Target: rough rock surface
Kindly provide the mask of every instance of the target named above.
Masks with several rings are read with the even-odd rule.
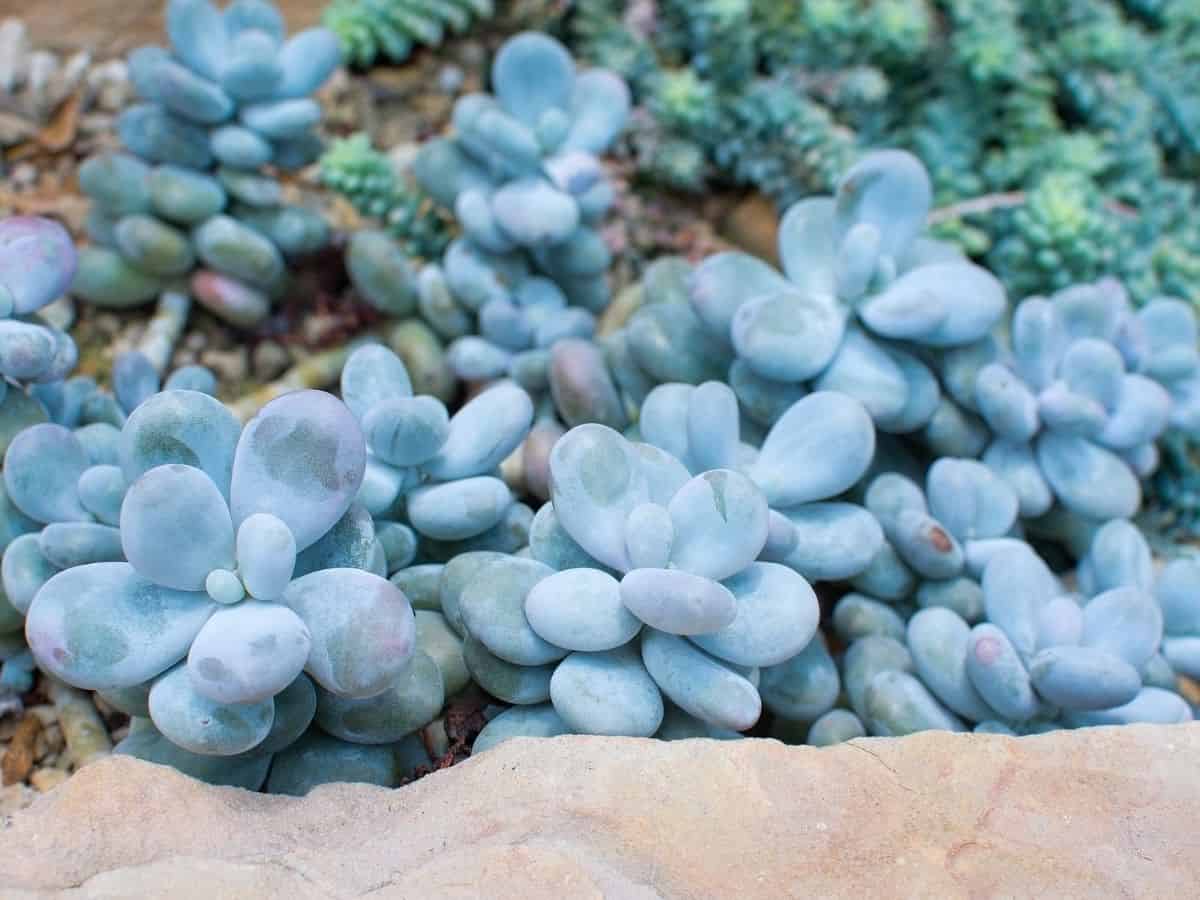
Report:
[[[541,742],[515,741],[395,792],[361,785],[327,786],[297,800],[208,787],[163,768],[117,757],[97,763],[0,825],[0,897],[141,898],[437,898],[766,898],[805,897],[1194,896],[1200,873],[1194,813],[1200,805],[1200,725],[1079,731],[1025,739],[926,733],[900,740],[863,740],[831,749],[794,748],[772,741],[658,743],[638,740],[570,737]]]

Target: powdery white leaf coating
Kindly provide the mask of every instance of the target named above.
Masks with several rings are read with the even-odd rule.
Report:
[[[530,126],[536,125],[547,110],[568,108],[575,85],[575,66],[570,54],[559,42],[548,36],[537,32],[523,32],[503,44],[493,63],[491,77],[494,94],[506,112]]]
[[[224,404],[207,394],[193,391],[165,391],[149,398],[132,413],[121,430],[120,465],[126,481],[130,483],[154,467],[167,464],[181,464],[195,467],[206,473],[224,497],[228,498],[235,451],[241,430],[239,421]]]
[[[924,730],[941,730],[958,732],[965,730],[963,723],[938,702],[917,678],[906,672],[887,670],[875,674],[866,687],[863,695],[864,719],[871,733],[880,736],[898,736]]]
[[[905,412],[910,392],[905,370],[883,344],[859,328],[853,327],[848,329],[831,362],[816,380],[814,386],[823,392],[838,392],[851,396],[863,404],[873,419],[878,423],[900,418]]]
[[[1124,586],[1135,587],[1145,592],[1152,592],[1155,584],[1154,562],[1149,545],[1137,526],[1126,520],[1118,519],[1106,523],[1096,531],[1086,554],[1079,564],[1077,573],[1080,589],[1090,596]]]
[[[926,169],[915,156],[903,150],[882,150],[868,153],[842,175],[837,183],[835,195],[835,228],[839,242],[854,225],[872,224],[881,232],[880,254],[898,260],[904,256],[919,233],[923,230],[932,201],[932,187]]]
[[[324,691],[318,691],[316,720],[323,730],[341,739],[357,743],[373,744],[392,743],[430,723],[440,712],[445,698],[442,676],[434,661],[424,652],[416,651],[409,662],[384,691],[369,698],[358,699],[339,697]]]
[[[605,564],[622,571],[632,567],[625,547],[624,528],[626,519],[634,508],[650,500],[650,491],[637,450],[618,433],[604,426],[589,424],[573,428],[556,443],[550,454],[551,494],[556,518],[565,531],[589,554]]]
[[[947,458],[940,458],[928,470],[926,490],[930,512],[941,523],[960,541],[965,541],[1000,537],[1008,533],[1016,520],[1018,509],[1018,499],[1007,483],[997,476],[986,466],[974,460]]]
[[[41,552],[38,532],[19,536],[12,541],[4,551],[0,569],[3,581],[4,595],[10,605],[23,615],[27,614],[34,598],[42,586],[60,571]]]
[[[515,557],[506,557],[488,563],[481,568],[463,590],[459,598],[459,609],[468,632],[484,644],[490,653],[511,664],[526,666],[539,666],[561,659],[566,655],[566,650],[543,639],[531,626],[525,615],[526,600],[536,584],[554,574],[550,568],[534,560]]]
[[[246,752],[262,742],[270,731],[274,716],[274,704],[270,698],[258,702],[229,704],[216,702],[194,690],[188,667],[179,666],[158,680],[150,691],[149,704],[151,719],[162,734],[174,743],[190,752],[208,755],[230,756]]]
[[[1034,685],[1041,696],[1052,704],[1071,710],[1100,710],[1122,705],[1131,701],[1136,697],[1142,686],[1137,670],[1119,657],[1100,649],[1092,647],[1059,646],[1040,651],[1030,660],[1029,673]]]
[[[343,697],[366,698],[385,691],[413,655],[415,643],[415,623],[412,608],[404,594],[387,580],[371,573],[355,569],[328,569],[312,573],[291,582],[284,593],[283,602],[297,614],[309,629],[312,641],[306,670],[323,689]]]
[[[341,62],[341,47],[336,34],[326,28],[311,28],[298,33],[284,43],[278,53],[278,62],[282,72],[282,78],[275,90],[275,95],[284,98],[306,97],[318,89],[329,77]]]
[[[785,566],[771,563],[756,562],[723,583],[736,599],[736,614],[732,623],[717,631],[692,637],[693,642],[718,658],[743,666],[770,666],[779,664],[801,652],[814,638],[821,615],[816,595],[803,577]]]
[[[892,607],[882,601],[859,593],[851,592],[842,596],[834,606],[832,621],[833,630],[842,640],[848,643],[861,637],[879,635],[900,640],[905,636],[905,622]]]
[[[688,295],[693,308],[710,331],[715,335],[727,338],[731,335],[731,326],[738,310],[745,303],[757,297],[789,291],[791,287],[786,279],[772,267],[755,257],[739,251],[725,251],[708,256],[690,272],[687,283]]]
[[[762,704],[758,691],[750,681],[683,638],[653,629],[645,629],[642,634],[641,647],[643,663],[663,694],[686,712],[707,723],[737,731],[743,731],[753,726],[761,714]]]
[[[128,562],[106,562],[71,568],[52,577],[35,596],[27,615],[26,636],[40,666],[75,687],[91,690],[131,687],[146,682],[183,658],[199,630],[217,607],[203,593],[165,588],[140,576]]]
[[[359,348],[351,354],[342,370],[340,385],[342,400],[357,419],[362,420],[374,405],[387,401],[412,396],[413,391],[409,373],[400,358],[388,348],[381,345],[370,344]]]
[[[372,406],[362,419],[363,430],[370,450],[379,458],[394,466],[413,466],[428,462],[445,443],[449,428],[449,417],[445,407],[439,400],[429,395],[385,400]]]
[[[1080,437],[1046,431],[1036,441],[1036,455],[1043,473],[1059,500],[1070,510],[1088,518],[1103,520],[1131,517],[1141,505],[1141,489],[1137,478],[1121,458],[1109,451]]]
[[[1007,300],[1003,285],[986,269],[965,261],[954,261],[923,266],[900,276],[882,292],[861,305],[858,311],[865,324],[879,335],[895,339],[908,340],[935,347],[948,347],[968,344],[987,335],[1005,312]]]
[[[477,737],[472,747],[473,756],[515,737],[551,737],[570,733],[570,729],[550,703],[531,706],[516,706],[505,710],[487,723]]]
[[[317,696],[313,682],[305,674],[300,674],[291,684],[273,698],[275,710],[274,720],[268,736],[255,748],[257,752],[267,754],[276,753],[291,745],[307,730],[315,715]]]
[[[780,508],[832,497],[845,491],[859,480],[870,465],[875,449],[875,430],[866,409],[860,402],[843,394],[821,391],[804,397],[791,407],[770,430],[754,463],[747,469],[747,473],[763,492],[772,507]]]
[[[1091,711],[1067,711],[1062,720],[1070,727],[1087,727],[1105,725],[1123,725],[1139,723],[1170,724],[1193,721],[1193,714],[1185,699],[1173,691],[1150,686],[1142,688],[1134,699],[1125,704],[1107,709]]]
[[[83,472],[77,484],[77,495],[81,505],[99,520],[107,524],[118,525],[121,506],[127,486],[119,466],[105,464],[92,466]]]
[[[310,546],[335,524],[352,503],[361,485],[366,461],[365,442],[358,424],[348,408],[327,392],[307,390],[286,394],[270,402],[246,425],[235,454],[231,487],[231,510],[237,527],[254,513],[271,513],[286,523],[295,537],[298,551]]]
[[[813,580],[834,581],[851,578],[865,571],[884,546],[884,532],[873,514],[860,506],[842,502],[806,503],[781,510],[782,515],[790,523],[794,546],[782,560],[806,578]]]
[[[624,127],[631,109],[631,97],[629,88],[624,79],[609,70],[594,68],[579,74],[576,78],[570,97],[570,111],[571,125],[563,143],[563,150],[580,150],[599,155],[608,149]]]
[[[117,528],[92,522],[49,523],[39,534],[39,545],[43,556],[52,564],[63,569],[96,562],[123,561],[121,534]]]
[[[279,604],[249,601],[215,612],[197,634],[188,655],[187,669],[194,690],[214,702],[228,704],[254,703],[274,696],[294,681],[304,668],[310,652],[311,640],[307,627],[292,610]]]
[[[643,664],[635,646],[623,646],[609,651],[593,653],[571,653],[555,670],[550,682],[551,702],[565,724],[575,733],[642,737],[650,737],[658,730],[663,718],[664,707],[661,693]]]
[[[474,680],[488,693],[501,700],[516,705],[530,705],[542,703],[550,699],[550,682],[557,663],[538,666],[522,666],[509,663],[490,653],[478,639],[468,636],[464,643],[463,652],[464,660]]]
[[[808,296],[833,298],[836,294],[835,200],[831,197],[812,197],[800,201],[790,207],[780,220],[778,237],[779,255],[788,280]]]
[[[966,649],[966,671],[973,685],[982,697],[1005,721],[1024,721],[1032,718],[1038,711],[1038,700],[1033,691],[1028,672],[1013,644],[1001,629],[990,623],[981,623],[971,630]]]
[[[759,689],[764,707],[777,715],[788,719],[804,721],[815,719],[830,709],[837,700],[841,684],[838,668],[828,651],[822,636],[817,634],[800,653],[776,665],[765,667],[761,670]]]
[[[933,694],[954,712],[973,722],[983,721],[994,717],[994,712],[974,686],[967,671],[967,659],[971,638],[971,627],[954,611],[940,606],[921,610],[912,616],[907,625],[907,643],[917,672]]]
[[[12,313],[27,316],[65,294],[75,274],[77,259],[74,244],[67,230],[58,222],[41,217],[13,216],[0,221],[0,296],[8,295],[5,303],[12,302]]]
[[[78,480],[90,465],[85,449],[76,437],[67,429],[55,424],[43,423],[23,429],[10,442],[4,458],[4,481],[8,496],[23,513],[40,522],[73,521],[89,521],[92,517],[80,502],[77,492]]]
[[[595,652],[614,649],[629,642],[641,630],[641,622],[622,605],[620,583],[609,574],[593,568],[575,568],[549,575],[536,583],[529,591],[525,599],[524,612],[529,625],[540,637],[554,645],[573,651]]]
[[[166,29],[176,56],[190,68],[211,81],[219,81],[223,63],[227,56],[228,38],[225,24],[218,10],[209,0],[169,0],[166,11]]]
[[[534,412],[532,400],[523,389],[510,382],[501,382],[480,394],[464,405],[450,420],[446,439],[437,454],[422,467],[433,479],[452,480],[485,473],[492,470],[520,445],[528,433],[533,421]]]
[[[694,635],[717,631],[730,625],[737,616],[737,602],[730,590],[712,579],[675,569],[640,568],[627,573],[620,584],[622,602],[637,618],[651,627],[671,634]]]
[[[1129,449],[1157,440],[1169,423],[1172,401],[1171,396],[1165,388],[1157,382],[1143,376],[1135,374],[1125,376],[1121,381],[1116,402],[1103,429],[1097,437],[1098,441],[1114,449]]]
[[[292,577],[298,577],[320,569],[337,568],[352,568],[370,570],[376,555],[375,532],[372,516],[362,504],[354,503],[330,530],[297,556]]]
[[[275,600],[281,597],[292,577],[297,556],[295,539],[286,524],[275,516],[260,512],[245,519],[238,529],[236,539],[238,570],[246,589],[251,596],[261,600]]]
[[[1159,574],[1155,587],[1155,597],[1163,613],[1165,632],[1169,635],[1200,635],[1200,604],[1194,602],[1200,586],[1200,561],[1184,557],[1168,562]]]
[[[1163,620],[1162,611],[1150,595],[1135,587],[1118,587],[1100,594],[1089,601],[1083,609],[1083,630],[1080,643],[1084,646],[1103,650],[1140,669],[1158,650],[1163,636]]]
[[[865,702],[867,688],[873,678],[881,672],[893,670],[907,672],[915,671],[910,652],[902,642],[889,638],[873,635],[858,639],[848,648],[842,661],[842,676],[845,693],[853,710],[866,722],[868,718]]]
[[[1054,496],[1035,458],[1032,446],[1026,443],[1013,443],[1005,440],[997,439],[988,446],[982,458],[984,464],[1007,483],[1017,496],[1020,515],[1025,518],[1037,517],[1048,511],[1054,502]]]
[[[667,509],[655,503],[647,503],[634,508],[626,520],[625,537],[626,548],[633,567],[664,568],[668,566],[675,537],[675,526]]]
[[[520,246],[550,246],[560,243],[572,234],[580,223],[579,208],[574,199],[543,179],[530,177],[509,181],[491,196],[491,211],[502,233]]]
[[[807,380],[816,376],[829,366],[840,346],[846,331],[846,312],[826,299],[806,295],[792,288],[755,297],[740,305],[730,323],[730,338],[739,355],[759,376],[787,383]]]
[[[674,525],[674,540],[671,546],[671,564],[680,570],[718,580],[724,579],[742,570],[758,556],[766,542],[768,507],[761,491],[745,476],[732,470],[718,469],[698,475],[680,488],[667,507]]]
[[[155,467],[131,484],[122,505],[120,521],[122,545],[127,559],[142,576],[164,586],[184,590],[204,591],[205,579],[213,569],[233,567],[235,559],[234,531],[226,502],[213,482],[199,469],[177,464]]]
[[[478,535],[500,522],[513,502],[512,495],[502,480],[488,476],[479,476],[419,488],[409,493],[407,510],[412,526],[423,535],[439,540],[461,540]]]
[[[1038,631],[1037,650],[1054,646],[1079,644],[1083,633],[1083,613],[1074,597],[1066,594],[1048,601],[1038,612]]]
[[[1060,583],[1044,562],[1030,547],[1008,549],[993,556],[985,568],[981,582],[987,619],[1005,633],[1022,656],[1028,657],[1036,648],[1038,628],[1038,613],[1045,604],[1063,593]]]

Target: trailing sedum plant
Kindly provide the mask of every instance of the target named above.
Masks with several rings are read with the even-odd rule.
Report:
[[[214,313],[239,328],[260,323],[287,282],[286,260],[322,248],[329,236],[323,217],[303,207],[284,203],[282,184],[263,169],[293,170],[316,160],[322,145],[313,130],[320,120],[320,107],[311,96],[341,61],[337,38],[326,29],[314,28],[287,39],[281,14],[269,0],[234,0],[222,13],[208,0],[168,0],[166,14],[170,50],[148,45],[132,52],[128,61],[131,78],[141,101],[120,114],[117,131],[126,152],[105,153],[88,160],[80,169],[80,186],[94,203],[87,227],[93,245],[83,251],[72,292],[97,305],[122,308],[144,304],[170,287],[186,292]]]
[[[447,32],[462,33],[474,19],[488,19],[493,13],[493,0],[352,0],[333,0],[323,14],[323,24],[338,36],[348,65],[367,68],[380,60],[396,63],[404,62],[418,45],[435,46],[441,43]]]

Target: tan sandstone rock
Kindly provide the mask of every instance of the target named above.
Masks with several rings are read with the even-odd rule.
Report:
[[[1200,804],[1200,729],[1199,725],[1081,730],[1025,739],[927,733],[898,740],[868,739],[829,749],[788,747],[771,740],[661,742],[581,737],[514,741],[395,792],[361,785],[326,786],[299,800],[202,785],[164,768],[117,757],[98,762],[0,825],[0,896],[94,898],[387,898],[618,898],[639,898],[936,897],[1196,897],[1200,876],[1195,820]]]

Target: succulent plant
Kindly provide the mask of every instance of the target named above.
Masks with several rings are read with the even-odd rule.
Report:
[[[80,186],[94,203],[87,227],[93,245],[83,251],[72,290],[76,295],[100,306],[127,307],[143,304],[170,287],[183,289],[215,314],[240,327],[250,327],[267,316],[271,299],[286,285],[286,259],[319,249],[328,239],[328,228],[319,213],[284,202],[281,184],[263,168],[294,169],[316,160],[322,146],[312,130],[320,118],[320,106],[310,97],[341,61],[336,36],[322,28],[310,29],[287,40],[282,16],[270,0],[234,0],[222,13],[208,0],[168,0],[166,14],[170,50],[148,45],[132,52],[127,65],[141,102],[122,112],[117,131],[126,151],[97,155],[80,167]]]
[[[965,259],[947,245],[921,237],[931,198],[929,179],[920,161],[901,151],[877,151],[866,156],[841,177],[835,197],[802,200],[785,213],[780,224],[779,249],[787,277],[742,252],[718,254],[702,262],[690,279],[690,296],[697,315],[715,338],[732,346],[750,379],[792,385],[811,382],[817,389],[840,391],[860,399],[882,431],[910,433],[930,422],[940,397],[936,378],[911,348],[941,349],[971,343],[987,335],[1005,311],[1005,289],[990,273]]]
[[[120,431],[116,474],[129,484],[113,527],[121,561],[83,562],[52,575],[36,592],[27,612],[26,633],[39,665],[70,684],[103,692],[144,694],[149,715],[161,736],[189,753],[236,757],[263,746],[273,753],[297,738],[311,723],[313,704],[291,703],[287,691],[313,692],[308,677],[316,684],[316,708],[340,709],[393,691],[413,658],[415,626],[411,607],[401,591],[371,569],[378,558],[369,515],[355,504],[366,462],[365,441],[350,411],[330,394],[298,391],[270,402],[244,429],[221,402],[194,391],[165,391],[140,404]],[[90,517],[75,484],[82,461],[64,451],[69,435],[56,433],[38,460],[16,462],[11,449],[5,474],[22,473],[14,488],[41,487],[39,502],[61,518],[80,522]]]
[[[770,537],[767,498],[749,478],[731,469],[714,468],[692,478],[680,460],[651,445],[631,442],[604,425],[575,426],[556,442],[550,457],[552,499],[534,519],[528,558],[468,552],[447,564],[440,579],[441,612],[465,635],[464,658],[473,677],[489,693],[524,709],[498,718],[480,736],[485,748],[503,736],[571,732],[652,736],[667,726],[673,733],[738,732],[753,726],[761,714],[760,675],[800,654],[815,636],[819,614],[816,596],[804,578],[784,565],[756,561]]]
[[[1066,288],[1047,298],[1028,298],[1015,307],[1006,342],[993,338],[945,353],[940,362],[942,380],[953,400],[985,423],[988,443],[982,461],[1010,483],[1018,496],[1022,518],[1045,515],[1055,502],[1074,515],[1093,522],[1133,516],[1142,503],[1139,479],[1150,475],[1159,463],[1156,442],[1169,426],[1194,435],[1200,427],[1200,357],[1197,353],[1195,315],[1189,304],[1162,297],[1135,312],[1119,282],[1109,280]]]
[[[77,256],[74,244],[63,226],[49,219],[34,217],[11,217],[0,220],[0,376],[0,400],[8,389],[8,380],[22,384],[60,382],[75,366],[78,354],[75,343],[70,336],[41,318],[37,312],[66,293],[76,270]]]
[[[441,0],[431,3],[426,0],[333,0],[323,14],[323,23],[339,37],[348,64],[359,67],[369,67],[381,58],[394,63],[404,62],[418,45],[435,46],[441,43],[446,32],[463,32],[473,20],[488,18],[493,14],[493,0]]]
[[[472,94],[459,98],[453,111],[454,136],[426,142],[414,163],[414,177],[432,198],[454,212],[464,236],[450,244],[439,265],[429,264],[419,274],[417,293],[422,314],[441,335],[458,340],[450,348],[451,363],[462,379],[492,379],[523,367],[545,373],[545,349],[561,336],[591,336],[595,315],[609,302],[606,272],[611,257],[596,227],[614,202],[614,191],[596,157],[610,146],[623,127],[629,108],[629,92],[620,77],[598,68],[578,73],[568,50],[549,36],[526,32],[507,41],[496,56],[491,72],[494,95]]]
[[[342,398],[364,431],[367,449],[366,473],[357,499],[376,520],[378,531],[397,543],[385,542],[388,574],[407,568],[418,556],[446,557],[467,546],[503,548],[512,553],[525,543],[522,532],[516,541],[493,542],[513,526],[514,519],[531,518],[533,514],[517,500],[498,474],[500,463],[526,439],[533,417],[533,403],[524,390],[508,381],[487,387],[451,416],[440,399],[426,395],[415,396],[406,365],[391,350],[379,345],[365,345],[350,355],[341,377]]]

